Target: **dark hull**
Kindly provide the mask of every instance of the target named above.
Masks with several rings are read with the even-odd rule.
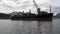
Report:
[[[52,21],[52,19],[53,13],[48,13],[50,14],[45,14],[33,16],[18,16],[20,17],[15,16],[11,17],[11,20],[28,20],[39,21]]]

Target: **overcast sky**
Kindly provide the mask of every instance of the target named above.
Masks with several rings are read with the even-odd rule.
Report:
[[[23,11],[24,9],[25,12],[29,10],[30,9],[33,11],[35,11],[34,7],[35,9],[34,5],[33,0],[0,0],[0,12],[5,13],[10,13],[14,11]],[[39,7],[40,7],[42,11],[46,11],[49,12],[49,6],[51,3],[52,8],[52,12],[53,12],[55,13],[60,12],[60,0],[35,0]]]

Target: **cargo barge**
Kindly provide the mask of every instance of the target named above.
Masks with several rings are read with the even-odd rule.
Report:
[[[42,21],[40,20],[44,21],[48,20],[52,20],[53,16],[53,13],[51,13],[51,5],[50,8],[50,13],[43,11],[41,11],[41,8],[39,8],[35,1],[36,0],[33,0],[34,4],[37,9],[37,13],[39,14],[35,15],[37,14],[32,14],[30,9],[29,12],[30,13],[19,12],[15,12],[11,13],[10,19],[13,20],[37,20]]]

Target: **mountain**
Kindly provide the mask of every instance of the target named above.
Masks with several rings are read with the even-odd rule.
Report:
[[[56,16],[53,17],[60,18],[60,13],[57,13]]]
[[[0,19],[9,19],[10,14],[0,13]]]

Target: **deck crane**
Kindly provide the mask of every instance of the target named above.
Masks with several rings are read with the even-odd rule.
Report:
[[[34,6],[36,7],[38,14],[41,12],[40,9],[35,1],[36,0],[33,0]]]

